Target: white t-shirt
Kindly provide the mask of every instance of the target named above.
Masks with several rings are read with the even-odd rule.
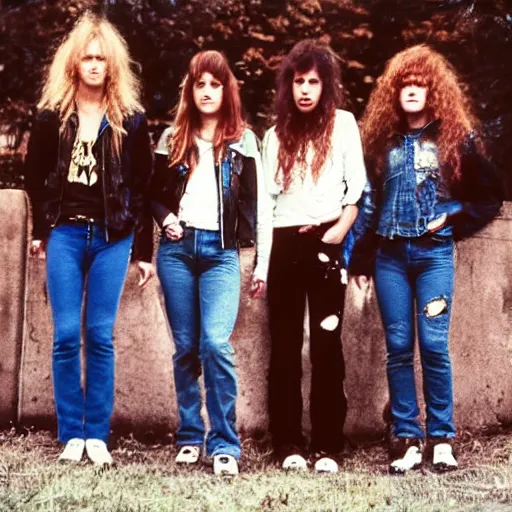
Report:
[[[299,170],[293,168],[294,178],[285,192],[282,185],[275,180],[278,163],[279,142],[274,127],[267,131],[263,143],[263,164],[267,188],[274,202],[273,215],[273,227],[282,227],[301,225],[316,225],[340,218],[343,206],[350,204],[356,204],[360,197],[366,182],[366,174],[359,131],[354,115],[344,110],[337,110],[332,136],[332,148],[316,182],[312,179],[311,166],[315,153],[312,146],[306,156],[307,168],[302,181]]]
[[[215,175],[215,167],[213,146],[212,142],[206,141],[196,136],[195,140],[198,150],[198,162],[189,179],[183,196],[180,202],[178,218],[189,226],[199,229],[219,231],[219,207],[218,188]]]
[[[198,163],[188,180],[185,191],[179,205],[178,219],[185,222],[189,226],[200,229],[219,231],[219,208],[218,187],[215,175],[215,166],[213,144],[196,136],[195,141],[198,148]],[[155,152],[168,156],[168,141],[172,130],[171,126],[163,132],[160,138]],[[173,215],[168,215],[161,225],[166,226]]]
[[[366,174],[361,141],[358,126],[352,113],[342,110],[336,110],[335,122],[332,135],[332,149],[316,182],[312,179],[311,168],[314,152],[311,148],[306,157],[307,168],[302,181],[298,168],[292,171],[297,176],[286,191],[275,179],[278,166],[279,141],[273,127],[266,132],[263,142],[262,155],[263,171],[267,195],[263,204],[268,208],[270,221],[264,223],[260,239],[261,249],[258,254],[258,261],[254,275],[266,281],[272,240],[272,227],[315,225],[338,219],[341,215],[344,206],[357,204],[366,182]],[[263,219],[268,216],[263,214]]]

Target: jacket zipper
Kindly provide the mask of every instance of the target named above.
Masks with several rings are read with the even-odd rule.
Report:
[[[98,139],[101,139],[102,165],[101,173],[102,177],[102,192],[104,208],[104,227],[105,239],[108,244],[109,242],[108,226],[107,215],[107,206],[106,193],[105,170],[105,145],[104,138],[101,137],[108,125],[108,120],[104,125],[102,119],[102,125],[100,131],[98,135]]]

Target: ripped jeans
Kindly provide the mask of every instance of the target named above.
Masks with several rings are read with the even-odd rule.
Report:
[[[311,383],[310,407],[311,427],[311,451],[336,453],[342,449],[344,441],[343,430],[347,406],[343,383],[345,375],[345,368],[342,348],[341,333],[345,292],[345,286],[341,281],[341,244],[327,244],[321,241],[321,236],[333,222],[319,226],[308,233],[298,233],[300,226],[275,228],[273,232],[273,242],[269,268],[268,283],[269,326],[271,342],[271,353],[269,373],[269,419],[274,449],[286,456],[288,451],[302,450],[306,448],[302,428],[302,352],[306,296],[308,301],[310,334]]]
[[[392,434],[397,437],[424,438],[424,432],[418,421],[419,412],[416,393],[414,373],[414,346],[416,317],[423,377],[423,389],[426,406],[426,430],[429,437],[453,438],[455,434],[453,415],[452,373],[448,343],[451,308],[452,304],[454,271],[452,238],[440,241],[427,236],[417,238],[382,239],[377,254],[375,274],[375,286],[386,337],[387,353],[387,372],[392,414]]]
[[[204,374],[205,391],[210,430],[206,439],[206,455],[229,454],[238,459],[240,455],[240,443],[236,428],[237,379],[234,360],[234,352],[230,340],[237,316],[240,296],[240,272],[239,257],[236,249],[222,249],[219,231],[211,231],[185,227],[183,238],[178,241],[170,241],[164,235],[161,239],[158,253],[157,268],[165,299],[165,304],[175,346],[174,363],[174,376],[180,421],[177,437],[177,445],[194,445],[202,448],[205,434],[205,427],[201,414],[202,399],[198,380],[202,370]]]

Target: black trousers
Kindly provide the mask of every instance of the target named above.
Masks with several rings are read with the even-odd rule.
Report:
[[[271,342],[271,354],[269,376],[269,408],[270,428],[274,449],[279,452],[294,451],[291,446],[304,450],[306,445],[302,430],[302,416],[303,406],[301,388],[302,366],[301,356],[306,297],[309,305],[310,353],[312,369],[310,408],[312,430],[310,451],[336,453],[342,449],[344,441],[343,430],[347,405],[343,384],[345,372],[341,335],[345,288],[341,281],[341,248],[339,244],[324,244],[320,238],[333,221],[306,233],[298,233],[299,227],[274,228],[273,243],[269,269],[268,288],[269,323]]]

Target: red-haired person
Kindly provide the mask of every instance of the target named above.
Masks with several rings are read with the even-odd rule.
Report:
[[[66,445],[59,460],[79,462],[84,452],[96,464],[111,464],[112,458],[107,447],[114,402],[114,356],[113,329],[130,260],[138,262],[142,286],[153,276],[152,255],[152,216],[146,192],[152,168],[151,148],[147,122],[139,98],[139,84],[131,69],[131,62],[126,43],[118,31],[104,18],[85,13],[57,50],[48,73],[39,105],[40,111],[32,131],[26,159],[26,187],[33,205],[33,240],[31,250],[34,255],[46,252],[47,282],[54,327],[52,367],[59,440]],[[85,387],[81,381],[81,311],[85,310]]]
[[[336,456],[344,446],[343,430],[347,406],[343,383],[345,374],[341,335],[345,291],[343,258],[341,244],[357,215],[357,205],[366,181],[366,176],[359,132],[354,115],[338,108],[341,89],[338,64],[335,56],[328,46],[307,39],[295,45],[281,65],[277,79],[276,107],[277,123],[264,136],[262,155],[273,228],[270,259],[266,258],[262,250],[254,276],[255,287],[268,274],[268,305],[271,351],[269,378],[269,415],[274,453],[285,469],[305,469],[308,450],[302,428],[303,399],[301,391],[303,330],[307,299],[309,313],[310,353],[312,367],[310,405],[312,431],[309,449],[318,459],[314,467],[320,471],[337,471],[337,463],[324,455]]]
[[[391,407],[390,472],[401,474],[422,465],[424,431],[418,420],[419,413],[414,376],[414,339],[417,328],[423,375],[423,389],[426,406],[426,432],[432,452],[434,470],[453,470],[458,466],[450,443],[454,437],[452,377],[448,340],[453,293],[454,267],[454,240],[469,236],[490,221],[499,212],[502,192],[496,174],[484,157],[482,143],[475,130],[477,125],[454,69],[443,56],[425,45],[418,45],[398,53],[389,61],[372,94],[362,121],[362,134],[370,185],[354,230],[360,234],[366,230],[369,235],[356,245],[351,267],[351,273],[367,275],[374,273],[376,292],[386,336],[387,370]]]
[[[261,163],[256,138],[243,122],[238,84],[224,56],[216,51],[203,51],[193,57],[183,82],[174,125],[163,133],[155,154],[155,171],[150,188],[155,219],[162,228],[157,267],[164,293],[166,310],[175,343],[174,369],[180,424],[177,434],[178,453],[176,463],[197,463],[203,449],[206,428],[201,415],[201,394],[198,379],[203,369],[210,429],[206,438],[206,455],[212,457],[215,474],[237,474],[240,454],[240,443],[236,428],[235,410],[237,394],[237,381],[230,338],[238,312],[240,289],[239,247],[255,239],[258,205],[258,184],[262,186]]]

